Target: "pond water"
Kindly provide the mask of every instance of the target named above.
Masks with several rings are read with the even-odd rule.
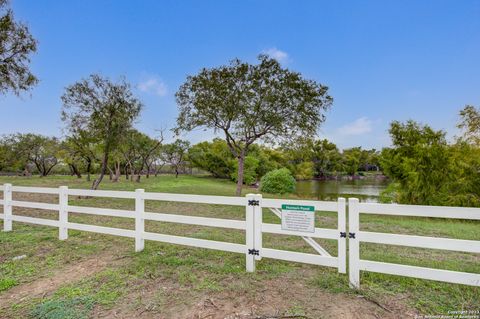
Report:
[[[359,198],[360,201],[365,202],[377,202],[381,191],[385,189],[389,183],[388,179],[376,177],[370,177],[368,178],[349,180],[320,180],[298,181],[296,188],[296,193],[301,197],[315,198],[319,200],[334,200],[339,197],[346,197],[344,198],[354,197]]]

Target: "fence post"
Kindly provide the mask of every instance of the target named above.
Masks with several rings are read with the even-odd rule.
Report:
[[[67,226],[68,220],[68,187],[66,186],[60,186],[59,189],[59,240],[64,240],[68,239],[68,230]]]
[[[360,271],[359,267],[360,251],[359,242],[357,237],[359,230],[359,206],[358,208],[359,200],[356,198],[349,198],[349,277],[350,287],[356,289],[360,288]]]
[[[261,260],[262,256],[263,239],[262,230],[263,217],[262,204],[262,195],[260,194],[255,194],[254,197],[257,202],[258,200],[258,204],[257,206],[253,206],[254,208],[254,244],[255,250],[259,251],[258,252],[258,255],[254,255],[256,260]]]
[[[255,194],[247,194],[246,197],[246,272],[255,272],[255,258],[256,254],[255,241],[255,204],[257,199]]]
[[[12,231],[12,202],[11,204],[12,198],[12,185],[10,184],[4,184],[4,192],[3,196],[4,202],[4,231]]]
[[[139,252],[144,250],[144,240],[143,236],[144,230],[144,210],[145,206],[144,202],[144,189],[136,189],[135,192],[135,233],[136,231],[135,240],[135,252]]]
[[[338,207],[338,230],[339,234],[338,245],[338,273],[346,273],[346,252],[347,254],[346,245],[346,202],[345,198],[339,197],[337,201]]]

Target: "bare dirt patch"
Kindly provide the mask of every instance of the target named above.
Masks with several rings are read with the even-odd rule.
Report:
[[[19,303],[28,299],[37,298],[44,298],[52,293],[61,286],[66,284],[75,282],[103,270],[106,266],[111,264],[113,257],[109,256],[104,256],[77,262],[62,269],[57,270],[54,274],[46,278],[40,278],[34,282],[19,285],[8,290],[0,295],[0,309],[4,309],[10,306],[14,303]]]
[[[125,298],[124,302],[120,302],[111,310],[103,310],[96,308],[94,318],[130,318],[145,319],[149,318],[168,319],[259,319],[302,318],[317,319],[322,318],[385,319],[408,318],[414,317],[415,312],[410,310],[400,302],[393,300],[389,300],[388,305],[357,295],[352,294],[332,293],[283,278],[259,282],[249,290],[245,288],[224,290],[220,292],[194,291],[167,280],[156,280],[155,284],[150,283],[147,287],[143,287]]]

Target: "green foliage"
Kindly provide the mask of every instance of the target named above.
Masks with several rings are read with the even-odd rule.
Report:
[[[37,42],[30,33],[27,26],[25,24],[15,21],[12,10],[7,7],[7,1],[0,0],[0,94],[4,94],[10,91],[17,95],[23,91],[27,91],[37,84],[38,80],[30,71],[28,65],[30,61],[30,55],[36,52],[37,48]]]
[[[149,136],[133,128],[130,129],[124,134],[123,139],[124,143],[119,146],[117,150],[111,153],[111,158],[118,166],[120,162],[125,162],[125,169],[129,169],[131,176],[136,175],[139,177],[139,175],[145,168],[150,169],[154,160],[158,158],[161,147],[162,139],[158,140],[153,139]],[[169,147],[169,151],[175,148]]]
[[[187,152],[191,144],[187,141],[178,139],[173,142],[174,143],[163,145],[161,151],[162,157],[174,170],[177,177],[181,169],[185,168]]]
[[[49,137],[37,134],[27,133],[29,134],[22,134],[18,133],[7,136],[4,137],[1,144],[6,151],[0,158],[0,160],[4,163],[0,165],[13,171],[23,170],[29,175],[34,169],[42,176],[46,176],[50,174],[55,166],[59,164],[59,160],[58,159],[61,152],[61,145],[59,141],[56,137]]]
[[[281,168],[286,166],[287,162],[284,154],[281,150],[268,148],[269,147],[253,144],[250,149],[248,155],[254,157],[258,160],[258,164],[256,168],[256,178],[259,179],[263,176],[268,172],[275,169]]]
[[[226,142],[217,138],[210,142],[201,142],[191,147],[188,152],[188,159],[192,165],[210,173],[216,177],[229,178],[237,182],[238,170],[238,163],[230,151]],[[280,150],[276,150],[254,144],[253,143],[248,154],[245,158],[244,165],[244,184],[249,185],[253,184],[268,172],[286,165],[286,160],[284,155]]]
[[[278,194],[293,193],[295,190],[296,182],[294,178],[291,174],[289,170],[285,168],[274,170],[265,175],[261,180],[261,184],[260,189],[262,192]]]
[[[306,162],[312,162],[314,165],[313,177],[323,177],[337,175],[340,173],[345,173],[349,175],[354,175],[359,171],[379,170],[379,153],[375,149],[369,150],[364,150],[359,147],[344,150],[341,154],[335,144],[325,139],[319,140],[308,137],[301,137],[290,141],[282,147],[289,162],[288,168],[293,171],[296,177],[300,179],[303,174],[297,173],[298,169],[305,169],[307,166]]]
[[[17,285],[19,283],[14,279],[10,278],[6,277],[8,278],[1,278],[0,281],[0,292],[10,289],[12,287]]]
[[[243,183],[247,185],[251,185],[255,183],[257,181],[258,173],[257,175],[257,170],[259,166],[260,160],[253,156],[249,155],[245,157],[244,166],[244,170]],[[233,173],[232,171],[231,178],[236,182],[237,182],[238,170],[238,164],[239,163],[235,162],[235,169]]]
[[[314,163],[312,162],[303,162],[295,166],[295,172],[294,170],[295,178],[298,180],[306,180],[311,179],[313,178],[315,173],[314,168]]]
[[[347,174],[352,176],[356,174],[359,168],[361,161],[362,152],[360,147],[353,147],[355,148],[345,149],[343,152],[343,158],[342,160],[343,166]]]
[[[380,193],[379,200],[380,203],[398,203],[399,201],[400,184],[396,182],[392,182]]]
[[[464,130],[464,139],[469,142],[475,144],[476,146],[480,146],[480,109],[473,107],[475,106],[468,105],[460,111],[461,122],[458,124],[458,128]]]
[[[479,150],[470,145],[460,142],[451,146],[446,142],[445,132],[432,130],[429,126],[423,126],[413,121],[409,121],[405,123],[393,122],[390,129],[393,147],[384,149],[381,160],[384,173],[398,183],[398,187],[396,191],[396,197],[399,203],[434,205],[480,206],[480,184],[478,180],[480,164],[479,157]]]
[[[31,316],[36,319],[84,319],[90,318],[95,303],[92,298],[84,297],[77,297],[79,298],[63,299],[55,299],[47,301],[37,305],[31,312]]]
[[[216,138],[211,142],[203,142],[196,144],[189,149],[188,154],[188,158],[193,165],[194,166],[210,173],[214,176],[220,178],[229,178],[235,169],[234,162],[235,164],[235,159],[231,153],[225,141]]]

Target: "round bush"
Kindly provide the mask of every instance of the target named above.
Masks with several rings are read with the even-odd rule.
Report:
[[[295,191],[296,182],[294,178],[290,172],[287,168],[283,168],[268,172],[267,174],[262,177],[261,182],[260,190],[263,192],[278,194],[291,193]]]

